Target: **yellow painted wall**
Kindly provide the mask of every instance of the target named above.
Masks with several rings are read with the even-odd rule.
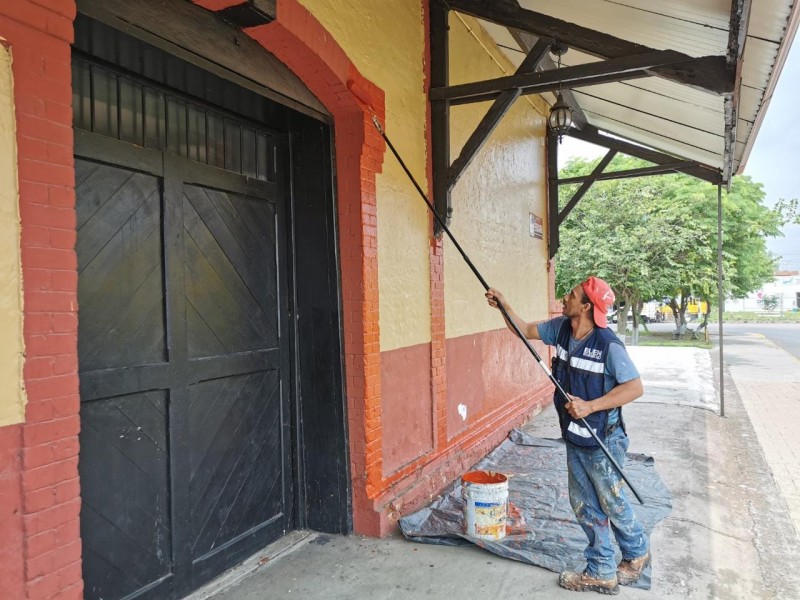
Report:
[[[338,0],[300,0],[303,4],[334,37],[361,74],[384,90],[387,134],[422,187],[426,188],[426,157],[425,134],[426,104],[423,63],[425,40],[421,0],[350,0],[344,5]],[[377,214],[380,330],[381,352],[431,341],[430,298],[429,233],[427,209],[393,156],[387,150],[382,172],[377,178]]]
[[[18,197],[16,134],[11,65],[11,52],[0,37],[0,275],[0,346],[0,426],[7,425],[24,421],[25,396],[22,381],[22,371],[24,347],[22,329],[21,271],[20,252],[20,225]]]
[[[453,216],[450,229],[489,285],[501,290],[520,316],[529,321],[547,318],[548,293],[546,239],[537,239],[530,236],[529,213],[543,217],[546,232],[546,122],[547,106],[537,95],[518,99],[453,189],[452,196]],[[445,303],[446,337],[451,338],[504,327],[503,322],[497,311],[486,306],[482,287],[448,240],[445,247]],[[514,72],[515,68],[499,51],[477,21],[450,12],[450,84],[500,77]],[[451,160],[455,158],[489,107],[490,103],[456,106],[451,108]]]

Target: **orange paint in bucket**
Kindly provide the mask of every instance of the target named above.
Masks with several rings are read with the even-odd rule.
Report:
[[[462,496],[465,502],[464,510],[465,518],[465,532],[467,536],[488,540],[499,540],[505,536],[508,498],[508,477],[501,473],[488,471],[473,471],[462,475]]]

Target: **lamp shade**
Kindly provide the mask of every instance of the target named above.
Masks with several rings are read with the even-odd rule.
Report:
[[[567,133],[572,124],[573,120],[572,110],[564,101],[559,92],[556,97],[556,102],[552,107],[548,118],[548,122],[551,129],[557,134],[560,142],[563,135]]]

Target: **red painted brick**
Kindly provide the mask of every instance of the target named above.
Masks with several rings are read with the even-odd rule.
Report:
[[[31,313],[44,312],[66,312],[76,310],[77,306],[77,296],[76,292],[62,291],[34,291],[26,295],[25,310]],[[51,254],[57,252],[57,250],[51,250]]]
[[[58,600],[83,600],[84,596],[83,595],[84,590],[82,580],[70,586],[61,590],[58,597]]]
[[[42,100],[42,110],[41,115],[47,119],[59,123],[72,122],[73,114],[73,110],[71,105],[49,100]]]
[[[59,333],[65,333],[67,332],[75,334],[77,331],[77,314],[73,313],[66,314],[55,314],[51,315],[51,318],[54,332]],[[57,353],[55,352],[52,354],[67,354],[67,352],[61,352]],[[74,340],[74,335],[70,337]]]
[[[54,36],[67,42],[72,43],[74,39],[74,34],[73,19],[67,18],[57,14],[52,14],[47,17],[46,26],[46,31]],[[70,72],[68,68],[66,72],[68,76]]]
[[[66,208],[22,202],[20,206],[20,211],[23,229],[29,225],[69,229],[75,229],[77,223],[75,210],[72,208]],[[50,264],[40,265],[45,268],[53,268]],[[25,265],[23,266],[36,268],[38,265]]]
[[[81,584],[81,561],[77,561],[74,563],[64,568],[58,572],[59,577],[59,581],[63,589],[65,589],[71,585],[77,584]],[[72,522],[78,523],[77,520]]]
[[[80,538],[80,520],[72,520],[60,526],[56,529],[57,535],[57,541],[61,546]],[[75,497],[80,493],[79,487]]]
[[[21,51],[14,54],[13,61],[13,68],[16,77],[25,77],[42,76],[44,73],[44,57],[37,53]]]
[[[26,104],[18,105],[16,113],[17,119],[17,127],[18,135],[23,135],[53,143],[69,146],[73,144],[73,131],[71,125],[71,121],[67,122],[56,122],[31,113],[26,110]],[[37,178],[32,181],[40,181]],[[31,99],[39,98],[34,96]]]
[[[47,197],[49,202],[52,206],[63,207],[75,207],[75,193],[73,187],[57,186],[52,185],[47,187]]]
[[[22,253],[22,261],[23,267],[61,269],[77,270],[77,254],[71,249],[54,248],[32,247],[24,247]],[[28,309],[29,297],[34,294],[26,295],[26,312]],[[45,310],[59,311],[55,306],[54,306]],[[74,306],[66,310],[75,310]]]
[[[26,407],[26,412],[27,422],[31,424],[36,423],[43,423],[47,421],[69,417],[78,414],[80,398],[78,394],[39,401],[33,401],[28,403]]]
[[[34,536],[29,537],[26,541],[26,546],[28,557],[34,557],[39,556],[52,550],[58,546],[56,529],[52,529]]]
[[[77,290],[78,278],[77,272],[56,270],[50,272],[50,285],[52,290],[57,291],[73,292]],[[65,241],[64,244],[69,243]]]
[[[36,30],[40,30],[46,22],[47,16],[52,13],[45,8],[35,3],[27,1],[22,2],[18,1],[14,3],[14,10],[9,15],[17,22],[27,25]]]
[[[34,446],[53,441],[77,436],[80,430],[80,419],[76,413],[71,416],[52,420],[52,421],[33,423],[28,425],[24,428],[24,438],[27,446]],[[50,481],[51,484],[59,481],[48,480],[46,475],[42,481]],[[56,463],[63,466],[59,468],[67,469],[63,463]],[[77,385],[74,385],[75,389],[73,393],[77,393]],[[34,478],[32,482],[39,481]]]
[[[29,0],[32,2],[62,16],[66,17],[71,20],[74,20],[76,13],[76,3],[72,0]]]
[[[30,535],[34,535],[38,533],[52,529],[78,518],[80,510],[80,500],[76,499],[67,503],[33,514],[25,515],[26,528]]]
[[[76,354],[68,354],[64,355],[56,356],[53,369],[53,374],[58,375],[76,373],[78,369],[78,358]]]
[[[36,247],[34,246],[46,247],[50,246],[50,229],[43,227],[37,227],[26,227],[21,233],[21,243],[23,246]]]
[[[27,493],[24,500],[24,505],[26,513],[33,513],[42,511],[56,505],[55,494],[55,486],[54,486]]]
[[[23,463],[25,469],[30,470],[56,462],[60,462],[78,455],[78,441],[77,436],[43,444],[38,446],[28,447],[23,449]]]
[[[54,598],[62,588],[60,584],[58,572],[54,572],[43,577],[37,578],[30,582],[27,589],[27,596],[26,600],[44,600]]]
[[[50,233],[50,243],[55,248],[73,249],[76,245],[77,237],[77,232],[73,230],[59,229],[52,229]],[[77,272],[72,272],[76,278],[75,281],[77,281]],[[59,273],[67,273],[65,270]]]
[[[25,136],[18,136],[17,141],[18,156],[24,156],[30,159],[46,161],[48,157],[48,153],[47,149],[48,145],[46,141]]]
[[[76,540],[64,546],[34,558],[31,558],[27,561],[28,569],[27,577],[32,578],[41,577],[47,574],[67,566],[81,558],[81,545],[80,540]]]
[[[47,161],[29,159],[20,155],[18,162],[18,176],[21,181],[31,181],[66,186],[74,186],[74,170],[71,165],[61,164],[57,164]]]
[[[19,184],[19,191],[21,203],[43,204],[41,205],[48,204],[49,192],[48,184],[37,182],[33,182],[21,181]]]
[[[28,356],[49,356],[75,353],[77,350],[77,334],[73,328],[71,333],[60,334],[56,335],[32,335],[26,338],[26,351]],[[26,324],[30,318],[26,317]]]
[[[55,358],[49,357],[34,357],[26,359],[24,366],[24,372],[25,378],[42,378],[54,375],[54,368]]]
[[[64,103],[70,102],[72,97],[71,80],[71,76],[59,82],[43,78],[23,78],[15,80],[15,94],[19,94],[24,98],[27,96],[44,100],[49,100]]]
[[[74,169],[74,151],[72,147],[55,144],[47,144],[46,155],[47,162],[51,164],[56,164],[70,167],[70,169]]]

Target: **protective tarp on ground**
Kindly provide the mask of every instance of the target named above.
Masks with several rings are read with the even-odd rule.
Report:
[[[502,540],[489,541],[472,538],[465,534],[464,507],[459,481],[430,506],[400,520],[400,526],[405,538],[416,542],[455,546],[473,543],[497,555],[539,566],[555,572],[584,569],[583,551],[587,544],[587,538],[576,520],[568,499],[565,444],[562,440],[537,438],[515,429],[502,444],[476,465],[473,469],[501,472],[509,477],[509,503],[507,533]],[[631,492],[625,489],[638,518],[649,535],[657,523],[664,519],[671,511],[671,494],[655,471],[653,458],[645,455],[628,453],[624,467],[626,475],[646,502],[640,505]],[[635,587],[650,590],[650,566]]]

